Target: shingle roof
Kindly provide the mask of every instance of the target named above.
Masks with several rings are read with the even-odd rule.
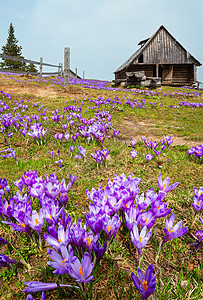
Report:
[[[116,73],[120,71],[121,71],[129,66],[135,59],[139,57],[139,56],[142,52],[150,43],[156,35],[157,34],[159,30],[164,29],[176,42],[178,44],[186,51],[188,51],[176,40],[175,39],[166,29],[162,24],[159,29],[148,39],[141,41],[143,42],[145,42],[145,44],[129,57],[116,71],[113,72]],[[192,59],[196,62],[198,66],[201,66],[201,63],[197,60],[189,53],[188,53]],[[141,42],[138,44],[139,46]]]

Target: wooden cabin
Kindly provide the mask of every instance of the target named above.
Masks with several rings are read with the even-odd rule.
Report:
[[[202,64],[196,59],[166,30],[166,28],[162,25],[151,38],[146,39],[139,42],[140,48],[130,57],[114,72],[115,76],[115,84],[126,80],[126,72],[135,72],[144,71],[147,77],[160,77],[162,85],[177,85],[175,86],[190,85],[197,81],[196,74],[196,67]]]

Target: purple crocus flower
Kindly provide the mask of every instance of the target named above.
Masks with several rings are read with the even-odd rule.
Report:
[[[55,163],[59,165],[60,169],[62,166],[62,164],[63,160],[61,158],[59,161],[55,161]]]
[[[133,150],[131,152],[131,156],[133,160],[134,163],[134,160],[137,155],[137,151]]]
[[[137,222],[135,222],[132,231],[130,232],[131,238],[132,241],[136,248],[137,248],[138,252],[139,263],[140,265],[141,253],[142,249],[144,248],[150,238],[151,234],[151,232],[150,230],[147,234],[146,232],[147,230],[146,226],[141,230],[140,235],[137,226]]]
[[[11,264],[17,263],[17,261],[13,259],[11,259],[7,256],[2,254],[0,254],[0,267],[7,267]]]
[[[24,284],[28,286],[26,289],[22,290],[24,292],[28,292],[30,293],[43,291],[50,290],[57,288],[57,283],[45,283],[37,281],[31,281],[29,282],[24,282]],[[62,287],[72,287],[71,285],[59,284]]]
[[[169,192],[175,188],[176,188],[176,186],[180,183],[178,182],[177,182],[169,186],[169,177],[168,177],[163,181],[162,182],[162,177],[161,172],[158,177],[157,184],[158,182],[158,186],[160,191],[165,193]]]
[[[72,138],[74,142],[75,143],[78,137],[78,135],[76,134],[72,136]]]
[[[199,190],[199,192],[196,187],[194,187],[195,195],[193,199],[193,201],[192,205],[195,210],[195,214],[201,210],[203,209],[203,190],[202,186]]]
[[[115,138],[119,135],[120,131],[118,131],[114,129],[113,132],[113,134]]]
[[[146,158],[146,163],[148,163],[151,159],[152,161],[153,155],[148,153],[147,153]]]
[[[82,243],[84,247],[88,250],[89,254],[91,255],[93,244],[96,243],[99,237],[99,233],[94,236],[93,237],[93,232],[91,230],[87,233],[88,232],[85,232]]]
[[[63,226],[61,225],[60,224],[58,231],[58,236],[57,238],[53,236],[49,235],[46,233],[44,233],[44,238],[50,246],[57,250],[59,250],[61,245],[63,245],[67,246],[70,240],[69,236],[70,234],[69,228],[68,226],[66,231],[65,231]],[[55,235],[55,232],[54,233]]]
[[[62,124],[63,129],[66,131],[67,130],[67,126],[69,125],[66,124]]]
[[[48,261],[47,264],[55,269],[55,271],[53,271],[53,273],[59,275],[63,274],[68,273],[67,267],[77,259],[74,257],[73,256],[73,250],[70,244],[68,249],[67,251],[67,247],[65,245],[61,245],[60,249],[62,256],[52,249],[47,249],[48,253],[52,259],[54,261]]]
[[[165,226],[164,230],[165,234],[162,245],[168,241],[172,239],[174,239],[182,236],[188,232],[188,231],[187,227],[184,227],[180,228],[182,224],[182,221],[179,221],[173,228],[173,224],[175,219],[175,215],[173,212],[172,214],[169,219],[170,220],[166,220],[165,225]]]
[[[73,156],[76,160],[80,160],[81,159],[81,155],[79,155],[78,153]]]
[[[171,140],[171,136],[164,136],[164,140],[166,141],[168,146],[169,146],[174,142]]]
[[[8,244],[8,242],[4,239],[0,237],[0,243],[4,244]]]
[[[35,170],[34,172],[30,170],[28,172],[24,172],[24,176],[22,176],[22,179],[25,186],[26,184],[27,188],[28,186],[32,186],[32,185],[37,177],[37,171]]]
[[[68,143],[69,137],[70,139],[70,134],[66,133],[64,136],[64,137]]]
[[[70,268],[68,270],[69,275],[74,278],[75,278],[77,282],[86,283],[90,282],[93,278],[93,274],[92,276],[91,273],[93,269],[93,263],[91,263],[90,255],[86,252],[85,251],[84,258],[81,259],[81,263],[80,261],[77,257],[75,261],[76,262],[74,262],[70,264]]]
[[[131,231],[135,222],[137,222],[137,218],[139,215],[140,214],[138,209],[137,209],[135,205],[132,205],[128,211],[126,212],[125,213],[125,217],[126,225],[129,230],[130,231]]]
[[[131,141],[131,145],[134,149],[135,144],[136,146],[136,141],[134,139]]]
[[[60,134],[55,134],[54,137],[58,140],[56,141],[61,141],[63,137],[63,134],[59,133]]]
[[[135,276],[135,275],[132,271],[131,276],[135,287],[141,295],[143,300],[145,300],[155,291],[156,285],[156,275],[157,274],[153,275],[153,265],[151,264],[148,268],[145,274],[145,276],[139,268],[137,269],[138,275],[139,276]]]
[[[74,149],[74,146],[69,146],[70,151],[71,153],[71,157]]]
[[[82,146],[78,146],[79,152],[80,150],[81,156],[82,154],[85,159],[86,153],[86,148],[85,150]]]
[[[21,177],[20,179],[13,182],[15,186],[19,188],[22,194],[23,186],[23,182]]]
[[[152,203],[152,208],[151,208],[156,219],[157,218],[163,217],[167,215],[171,212],[171,209],[167,209],[167,203],[163,203],[162,201],[157,199],[157,200]]]
[[[155,148],[154,151],[155,155],[156,153],[157,159],[158,157],[162,152],[161,148],[159,151],[155,151],[157,150]]]
[[[143,212],[138,219],[138,222],[141,224],[142,228],[146,226],[148,230],[150,228],[154,225],[155,221],[155,217],[154,214],[152,210],[148,210],[147,212]]]
[[[43,211],[44,210],[40,209],[39,213],[35,210],[32,211],[32,215],[28,221],[31,228],[37,232],[39,236],[41,232],[41,228],[42,229],[44,222],[44,218]]]
[[[118,214],[115,214],[112,218],[107,215],[105,219],[105,221],[103,225],[103,230],[106,232],[107,236],[107,241],[109,241],[113,235],[115,239],[116,234],[119,229],[121,224],[121,222],[119,218]]]
[[[200,230],[196,232],[195,235],[197,237],[198,241],[192,244],[191,245],[191,246],[195,245],[195,251],[198,251],[196,250],[200,247],[199,246],[203,239],[203,231],[201,230]]]
[[[93,249],[96,256],[97,262],[99,262],[102,258],[103,257],[107,247],[107,242],[104,243],[103,247],[101,246],[99,242],[93,244]]]
[[[36,300],[31,296],[33,295],[28,294],[26,298],[26,300]],[[45,294],[46,293],[42,292],[41,300],[46,300],[45,295]]]

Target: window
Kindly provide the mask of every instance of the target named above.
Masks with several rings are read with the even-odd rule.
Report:
[[[143,63],[143,54],[141,54],[138,59],[138,63]]]

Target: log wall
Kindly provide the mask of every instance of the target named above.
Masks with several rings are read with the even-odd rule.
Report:
[[[146,47],[144,47],[143,52],[143,63],[148,64],[179,64],[194,63],[194,59],[192,59],[189,53],[181,46],[179,42],[178,42],[163,28],[161,28],[154,37]],[[134,64],[137,63],[139,58],[136,58],[133,62]]]
[[[177,85],[191,84],[194,80],[194,70],[193,65],[174,65],[173,68],[172,84]]]

